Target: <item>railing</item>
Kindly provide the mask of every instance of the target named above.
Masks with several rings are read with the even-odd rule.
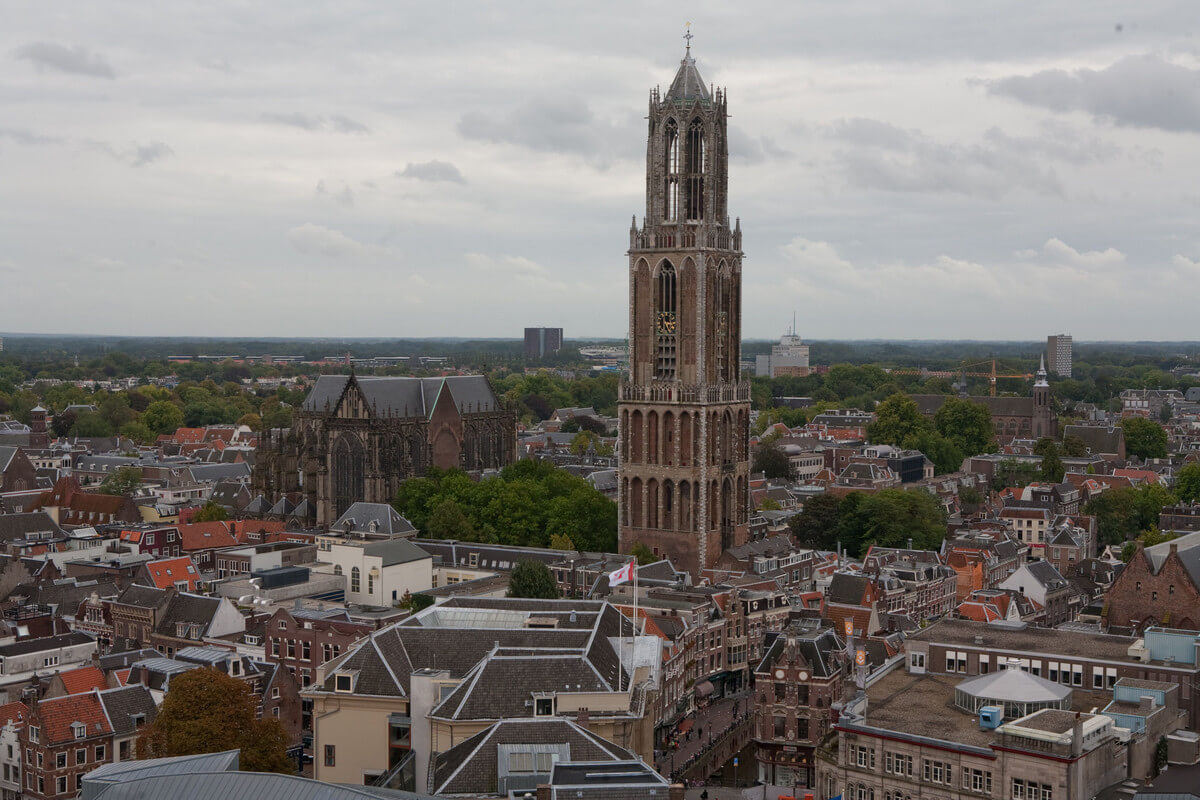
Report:
[[[697,232],[694,226],[677,225],[673,226],[643,227],[640,231],[636,229],[631,230],[630,250],[676,249],[694,249],[698,246],[710,249],[740,251],[742,243],[741,231],[736,229],[731,231],[727,227]]]
[[[750,402],[750,384],[745,382],[728,385],[690,385],[671,382],[654,383],[641,385],[622,382],[619,388],[619,400],[631,402],[665,402],[691,404],[698,403],[719,403]]]

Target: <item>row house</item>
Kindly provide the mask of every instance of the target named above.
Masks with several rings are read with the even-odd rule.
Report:
[[[1159,625],[1195,630],[1200,624],[1200,532],[1194,532],[1147,548],[1140,541],[1135,544],[1135,551],[1106,594],[1101,623],[1109,630],[1138,630]]]
[[[128,686],[101,691],[97,690],[39,701],[35,693],[29,696],[26,723],[18,732],[18,745],[23,755],[24,797],[34,800],[77,796],[82,789],[83,776],[100,765],[131,760],[136,757],[136,738],[142,728],[156,717],[156,707],[150,692],[143,686]]]
[[[1033,561],[1024,565],[1008,578],[999,584],[998,588],[1015,591],[1027,597],[1039,607],[1038,624],[1048,627],[1054,627],[1074,619],[1083,606],[1083,601],[1075,589],[1051,563],[1046,561]]]
[[[769,785],[811,787],[815,782],[815,750],[831,729],[835,701],[840,699],[848,661],[841,641],[833,629],[814,619],[796,619],[771,639],[762,658],[754,668],[754,736],[759,782]]]
[[[718,582],[731,576],[745,576],[771,580],[780,588],[799,593],[815,589],[815,570],[817,555],[813,550],[796,546],[790,535],[785,533],[766,537],[726,549],[721,555],[712,570],[706,570],[704,575]]]
[[[180,536],[176,527],[149,524],[122,527],[118,537],[120,542],[133,552],[160,558],[178,556],[181,552]]]
[[[943,550],[946,563],[957,574],[956,599],[961,602],[974,591],[994,588],[1011,575],[1026,561],[1028,548],[1012,539],[1004,525],[995,523],[985,529],[982,524],[959,530],[954,537],[946,540]]]
[[[1054,512],[1048,507],[1019,503],[1012,503],[999,510],[997,514],[998,519],[1008,525],[1019,542],[1028,546],[1032,556],[1041,557],[1044,547],[1045,537],[1055,518]]]

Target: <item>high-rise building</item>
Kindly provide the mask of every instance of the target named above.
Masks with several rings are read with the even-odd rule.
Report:
[[[1070,378],[1072,374],[1073,345],[1072,336],[1067,334],[1050,335],[1047,340],[1047,354],[1049,371],[1065,378]]]
[[[725,92],[706,87],[690,54],[690,45],[666,94],[655,88],[650,94],[645,218],[640,229],[635,218],[630,234],[630,371],[620,388],[620,546],[623,553],[639,542],[695,576],[715,563],[724,549],[747,541],[750,393],[740,374],[742,251],[740,221],[731,227],[727,210],[727,108]]]
[[[810,374],[809,355],[809,348],[796,333],[794,323],[791,330],[781,338],[779,344],[773,345],[770,355],[756,355],[755,368],[756,375],[760,377],[804,377]]]
[[[528,327],[524,329],[525,355],[529,358],[542,358],[550,354],[556,353],[561,349],[563,340],[563,328]]]

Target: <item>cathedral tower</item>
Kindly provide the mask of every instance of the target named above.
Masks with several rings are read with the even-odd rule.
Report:
[[[749,384],[740,377],[742,251],[740,222],[731,228],[727,208],[728,147],[726,94],[704,85],[690,52],[690,45],[665,96],[657,88],[650,93],[646,172],[646,209],[641,228],[634,219],[629,248],[630,373],[620,388],[620,550],[626,553],[638,541],[695,576],[715,563],[725,548],[746,542],[748,517]]]

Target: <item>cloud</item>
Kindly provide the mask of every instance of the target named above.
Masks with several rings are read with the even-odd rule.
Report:
[[[1039,164],[1020,142],[996,136],[974,145],[939,141],[917,130],[905,129],[880,120],[854,118],[841,120],[823,128],[824,132],[839,145],[833,156],[835,165],[851,185],[894,192],[958,194],[996,199],[1015,189],[1023,189],[1040,195],[1061,196],[1064,192],[1053,169]]]
[[[465,183],[463,176],[455,164],[438,160],[432,160],[427,162],[417,163],[409,162],[403,170],[395,174],[400,177],[406,177],[429,182],[444,182]]]
[[[1182,255],[1177,254],[1173,257],[1171,262],[1173,266],[1187,275],[1194,277],[1200,277],[1200,261],[1194,260]]]
[[[1117,125],[1185,132],[1200,132],[1200,71],[1169,62],[1156,55],[1128,56],[1101,70],[1083,68],[1070,71],[1059,69],[1045,70],[1024,76],[1020,75],[982,82],[990,94],[1010,97],[1024,103],[1058,112],[1081,111]]]
[[[287,232],[287,239],[296,250],[303,254],[322,256],[330,258],[357,257],[375,257],[391,253],[387,248],[361,242],[337,230],[312,223],[308,223],[291,229]]]
[[[263,112],[260,116],[263,121],[313,132],[322,131],[330,131],[339,133],[362,134],[370,134],[370,129],[362,123],[340,114],[328,115],[309,114],[302,112]]]
[[[174,155],[174,151],[167,144],[157,141],[144,144],[134,143],[128,148],[120,149],[107,142],[92,140],[83,140],[82,144],[86,147],[106,154],[120,162],[136,168],[148,165],[163,158]]]
[[[1057,262],[1087,269],[1100,269],[1122,265],[1126,259],[1125,254],[1115,248],[1109,247],[1102,251],[1079,251],[1057,238],[1051,238],[1042,246],[1042,252]]]
[[[617,146],[635,142],[640,138],[638,134],[598,118],[582,98],[570,94],[558,97],[540,97],[503,113],[468,112],[461,117],[457,126],[458,133],[469,140],[517,146],[538,152],[576,155],[584,157],[602,166],[609,164],[624,149]]]
[[[318,181],[315,191],[316,195],[321,196],[332,196],[335,201],[341,205],[348,207],[353,207],[355,200],[353,191],[349,185],[343,186],[342,190],[334,195],[327,187],[324,179]]]
[[[770,160],[776,160],[788,157],[791,153],[777,145],[774,139],[765,135],[759,136],[751,136],[737,126],[729,126],[728,132],[729,140],[729,156],[731,161],[741,161],[748,164],[758,164]]]
[[[27,145],[35,145],[58,144],[64,141],[57,137],[39,134],[26,129],[10,128],[0,128],[0,139],[7,139],[18,144]]]
[[[35,42],[17,48],[15,54],[18,59],[30,61],[38,71],[52,71],[112,79],[116,77],[114,70],[103,57],[81,46],[70,47],[50,42]]]

